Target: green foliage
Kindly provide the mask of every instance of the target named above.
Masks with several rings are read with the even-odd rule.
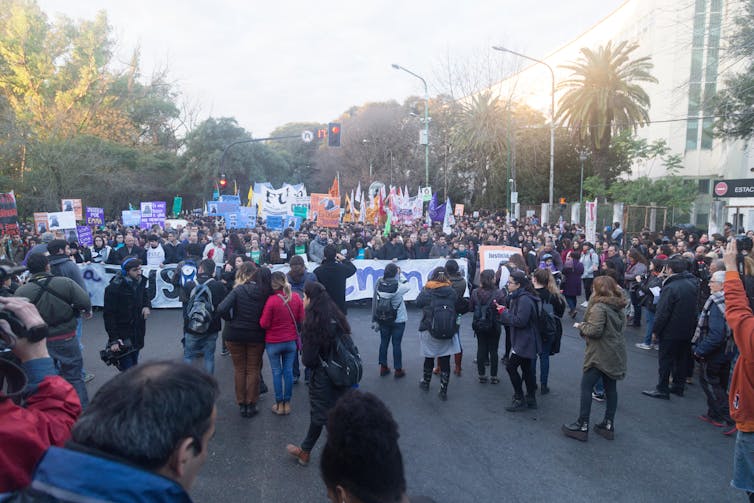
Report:
[[[612,201],[620,201],[630,205],[656,205],[677,208],[683,211],[688,211],[697,194],[695,185],[692,180],[687,180],[682,177],[672,175],[658,179],[651,179],[645,176],[634,180],[621,180],[611,185],[608,192]]]

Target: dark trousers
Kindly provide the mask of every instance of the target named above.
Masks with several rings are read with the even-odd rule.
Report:
[[[700,384],[706,396],[707,400],[708,410],[707,414],[710,418],[725,422],[732,424],[729,412],[728,389],[728,379],[730,371],[730,362],[720,363],[722,364],[703,362],[700,365]]]
[[[488,333],[476,333],[478,343],[477,354],[478,375],[482,376],[486,375],[486,364],[489,363],[490,367],[490,376],[495,377],[498,375],[498,350],[500,338],[500,331],[498,330]]]
[[[61,377],[70,383],[78,395],[81,403],[82,408],[86,408],[88,404],[88,395],[85,383],[82,377],[83,359],[79,344],[74,335],[64,340],[47,340],[46,344],[49,354],[53,361],[56,369]]]
[[[630,299],[634,309],[633,322],[633,326],[641,326],[642,310],[642,299],[638,296],[635,288],[633,288],[629,290],[630,292]]]
[[[519,355],[512,353],[509,358],[506,368],[508,373],[517,398],[523,398],[524,394],[522,385],[525,381],[527,390],[527,396],[534,396],[535,392],[536,380],[534,375],[532,359],[524,358]],[[518,371],[519,366],[521,369],[521,375]]]
[[[586,301],[589,301],[590,297],[591,297],[592,291],[593,278],[583,278],[582,280],[584,289],[584,293]]]
[[[510,356],[512,346],[510,334],[510,328],[507,326],[504,327],[505,335],[505,352],[503,356],[506,357],[506,358]]]
[[[441,372],[450,372],[450,355],[438,357],[438,364],[440,368]],[[433,370],[434,366],[434,358],[429,358],[425,357],[423,367],[425,373],[429,372],[430,374]]]
[[[301,449],[308,452],[311,451],[321,434],[323,427],[323,425],[310,422],[309,428],[306,436],[304,440],[301,445]]]
[[[659,377],[657,390],[666,393],[670,390],[669,379],[672,374],[673,378],[673,390],[683,391],[685,387],[685,380],[688,375],[688,355],[691,350],[691,342],[687,341],[660,339],[659,344]]]
[[[605,420],[614,420],[618,399],[616,381],[605,374],[596,368],[592,367],[583,372],[581,383],[581,391],[579,420],[585,422],[589,421],[592,403],[592,392],[595,385],[601,378],[604,384],[604,390],[606,402]]]

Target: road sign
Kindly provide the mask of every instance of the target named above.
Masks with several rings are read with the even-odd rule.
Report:
[[[303,142],[308,143],[312,141],[314,136],[312,131],[306,130],[304,130],[301,135],[301,138]]]
[[[714,194],[718,197],[725,197],[729,198],[734,197],[754,197],[754,178],[750,179],[738,179],[721,181],[716,183],[714,187]]]
[[[513,191],[512,193],[511,191],[511,204],[517,204],[518,202],[518,193],[517,191]]]

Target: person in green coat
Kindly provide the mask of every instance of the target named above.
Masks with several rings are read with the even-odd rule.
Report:
[[[593,281],[593,294],[589,301],[583,322],[574,324],[586,342],[581,389],[580,411],[578,419],[574,423],[563,425],[562,430],[566,436],[583,441],[588,440],[589,422],[592,399],[592,388],[599,378],[603,379],[607,403],[604,420],[594,427],[595,432],[609,440],[614,439],[614,418],[617,407],[617,397],[616,382],[626,377],[627,361],[623,330],[626,324],[625,308],[627,304],[621,288],[611,276],[600,276]]]

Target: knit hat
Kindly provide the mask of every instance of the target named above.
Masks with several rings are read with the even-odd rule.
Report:
[[[123,276],[127,275],[128,272],[132,269],[137,268],[142,265],[141,261],[135,257],[128,257],[121,263],[121,271]]]

